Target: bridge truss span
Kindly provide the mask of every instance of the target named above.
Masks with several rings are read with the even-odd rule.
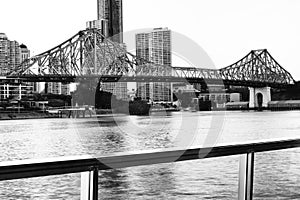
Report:
[[[72,37],[59,45],[45,52],[27,59],[17,68],[11,73],[8,75],[34,75],[41,76],[50,75],[73,76],[89,75],[99,73],[103,73],[103,71],[107,71],[107,72],[119,69],[118,73],[123,70],[121,68],[114,66],[119,63],[117,58],[123,56],[126,52],[123,48],[108,40],[105,40],[103,35],[96,29],[91,29],[89,30],[80,31]]]
[[[207,79],[222,79],[221,74],[220,76],[219,70],[215,69],[202,68],[186,67],[173,67],[175,77],[176,75],[181,78],[187,78],[202,79],[200,78]]]
[[[280,84],[285,85],[294,84],[295,81],[289,72],[282,68],[278,63],[270,54],[266,49],[261,50],[253,50],[249,53],[243,58],[235,63],[227,67],[223,68],[219,70],[222,79],[232,81],[259,82],[269,84]]]
[[[140,58],[126,51],[125,45],[117,43],[105,38],[98,29],[88,29],[79,32],[69,39],[57,46],[45,52],[27,59],[19,66],[7,75],[10,76],[21,76],[33,77],[38,76],[47,77],[51,76],[56,77],[65,77],[100,76],[162,76],[172,76],[172,69],[171,67],[155,64]]]
[[[280,66],[276,60],[272,57],[266,49],[260,50],[253,50],[240,60],[227,67],[219,69],[188,67],[175,67],[157,64],[138,57],[127,51],[125,44],[116,43],[104,37],[99,29],[86,29],[79,32],[61,44],[45,52],[25,60],[21,65],[14,69],[6,76],[10,78],[18,78],[24,81],[34,81],[59,82],[60,80],[64,82],[73,82],[76,78],[89,77],[104,77],[103,80],[110,81],[119,81],[123,79],[127,81],[134,80],[150,80],[154,82],[173,81],[201,83],[233,85],[252,86],[256,87],[263,86],[269,86],[273,87],[290,85],[295,82],[290,73]]]

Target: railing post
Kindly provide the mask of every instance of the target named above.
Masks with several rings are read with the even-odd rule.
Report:
[[[93,171],[93,189],[94,187],[93,192],[93,200],[98,200],[98,175],[99,171],[98,168],[95,168]]]
[[[81,175],[81,196],[80,200],[98,200],[98,169],[96,168],[92,170],[94,171],[82,172]]]
[[[253,198],[253,189],[254,169],[254,152],[251,152],[240,156],[239,171],[239,183],[238,199],[241,200],[252,200]]]

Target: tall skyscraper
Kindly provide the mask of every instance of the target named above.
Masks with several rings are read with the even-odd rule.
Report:
[[[98,20],[106,20],[107,22],[107,26],[105,27],[107,30],[108,35],[107,36],[112,38],[112,40],[119,43],[123,43],[123,17],[122,0],[97,0],[97,2]]]
[[[156,28],[149,32],[140,33],[136,34],[136,54],[137,56],[153,62],[157,64],[166,65],[172,66],[171,65],[172,61],[171,44],[171,30],[168,30],[168,28]]]
[[[89,29],[95,29],[95,28],[100,30],[102,35],[106,37],[108,37],[108,30],[107,26],[108,28],[107,20],[103,19],[99,20],[95,20],[86,22],[86,28]]]
[[[166,28],[157,28],[148,32],[140,33],[136,34],[136,53],[137,57],[143,58],[156,64],[165,65],[171,67],[172,60],[171,45],[171,31]],[[171,83],[137,83],[137,96],[143,99],[150,99],[155,102],[171,102],[172,100]]]

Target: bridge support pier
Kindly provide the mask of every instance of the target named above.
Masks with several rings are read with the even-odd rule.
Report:
[[[268,102],[271,101],[271,89],[270,87],[256,88],[249,87],[249,108],[259,108],[259,109],[263,108],[267,108],[268,106]]]

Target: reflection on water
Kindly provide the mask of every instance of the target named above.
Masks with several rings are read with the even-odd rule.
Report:
[[[129,195],[130,193],[129,189],[130,187],[129,179],[126,170],[118,169],[113,170],[101,171],[99,175],[99,179],[101,180],[99,184],[100,189],[99,192],[99,196],[106,197],[104,196],[123,199]]]
[[[80,195],[80,174],[67,174],[69,175],[57,176],[42,177],[34,178],[24,179],[5,181],[0,182],[0,195],[1,199],[10,200],[22,199],[23,200],[47,200],[52,199],[50,200],[65,199],[79,199]]]
[[[283,197],[287,199],[300,199],[299,187],[300,181],[300,150],[298,147],[297,149],[293,149],[276,151],[276,153],[258,153],[257,155],[255,169],[256,172],[255,177],[255,181],[254,196],[259,199],[270,199],[275,196],[278,197]]]
[[[103,115],[96,118],[74,119],[55,119],[0,121],[0,149],[1,161],[34,158],[43,158],[60,156],[87,155],[99,156],[116,152],[123,152],[174,147],[187,148],[194,145],[206,146],[227,143],[244,143],[250,141],[298,137],[300,129],[299,121],[300,111],[290,112],[229,112],[225,113],[197,112],[179,112],[168,115],[157,114],[148,116]],[[233,199],[237,199],[238,167],[239,156],[209,159],[195,161],[145,166],[104,171],[99,171],[99,199]],[[255,196],[259,199],[272,199],[276,198],[299,199],[300,193],[297,189],[300,179],[300,150],[293,149],[281,151],[257,154],[255,169]],[[65,175],[7,181],[0,182],[0,199],[79,199],[80,187],[80,174]]]

